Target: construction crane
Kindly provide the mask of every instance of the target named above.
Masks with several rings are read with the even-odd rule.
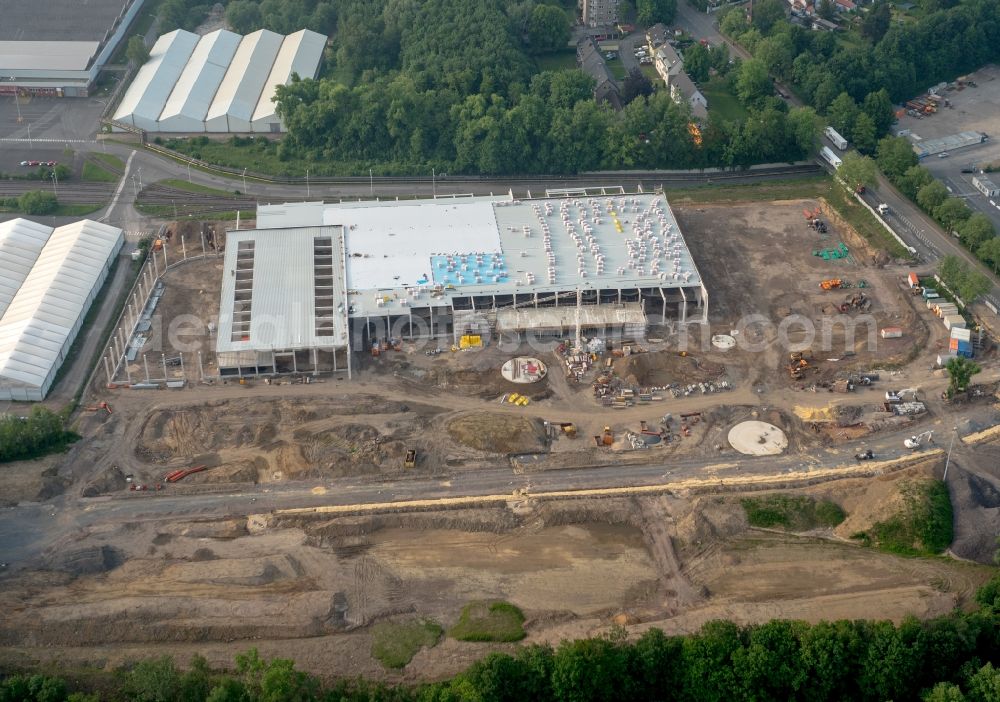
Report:
[[[933,443],[932,436],[934,431],[930,430],[903,440],[905,448],[915,449],[919,448],[925,443]]]
[[[107,412],[110,416],[113,412],[110,406],[107,402],[102,402],[97,405],[85,407],[84,410],[90,412],[94,412],[103,410]]]

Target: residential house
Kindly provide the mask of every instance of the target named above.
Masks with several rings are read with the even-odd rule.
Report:
[[[579,42],[577,46],[577,61],[583,71],[595,80],[594,97],[599,102],[606,102],[619,111],[622,107],[619,88],[610,72],[603,55],[595,40],[591,37],[587,37]]]
[[[654,53],[654,67],[660,77],[669,88],[672,76],[676,76],[684,72],[682,59],[672,45],[664,44],[658,47]]]
[[[659,47],[667,43],[670,36],[670,32],[666,25],[662,23],[657,23],[648,29],[645,36],[651,53],[655,51]]]
[[[669,84],[671,97],[676,103],[681,104],[685,102],[690,106],[692,115],[698,122],[707,119],[707,100],[685,72],[681,71]]]

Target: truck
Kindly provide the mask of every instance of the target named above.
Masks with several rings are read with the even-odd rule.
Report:
[[[848,141],[835,130],[832,126],[828,126],[825,130],[824,133],[829,140],[839,149],[843,151],[848,148]]]
[[[821,157],[836,169],[838,169],[842,163],[842,161],[829,147],[823,146],[820,152]]]

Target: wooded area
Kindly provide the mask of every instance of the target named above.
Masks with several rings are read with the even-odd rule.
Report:
[[[203,658],[195,658],[184,673],[167,657],[143,662],[108,679],[91,678],[89,688],[100,693],[70,692],[65,680],[43,676],[12,676],[0,684],[0,702],[95,702],[103,700],[146,700],[158,702],[304,702],[315,699],[342,702],[610,702],[660,700],[737,702],[755,700],[851,700],[856,702],[894,700],[996,702],[1000,690],[1000,577],[996,577],[976,594],[981,609],[971,613],[956,612],[924,623],[911,618],[896,626],[890,622],[840,621],[815,624],[779,620],[743,627],[725,621],[708,622],[698,634],[671,637],[654,628],[632,643],[625,640],[621,629],[606,637],[563,642],[557,648],[526,646],[509,653],[491,653],[452,680],[413,688],[354,681],[325,685],[314,677],[295,669],[292,660],[263,661],[254,649],[236,657],[236,674],[222,675],[212,672]]]
[[[35,405],[26,418],[8,414],[0,415],[0,463],[37,457],[62,450],[80,437],[66,428],[64,418],[42,406]]]

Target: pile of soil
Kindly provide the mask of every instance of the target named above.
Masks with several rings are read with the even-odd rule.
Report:
[[[613,367],[616,375],[631,383],[641,386],[663,386],[675,383],[687,384],[703,382],[721,378],[725,372],[725,366],[692,356],[680,356],[675,352],[663,351],[657,352],[635,354],[615,360]]]
[[[447,428],[450,437],[456,442],[484,452],[502,454],[533,453],[546,451],[548,444],[547,434],[543,423],[540,419],[521,416],[486,412],[471,412],[460,416],[450,422]]]

